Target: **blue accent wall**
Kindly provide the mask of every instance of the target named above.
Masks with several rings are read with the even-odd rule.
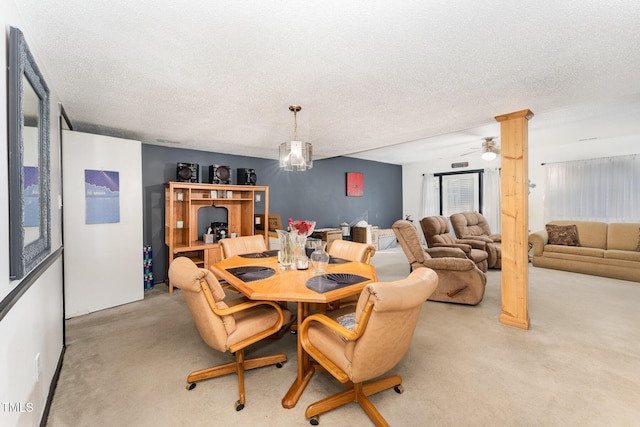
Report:
[[[288,218],[315,220],[317,228],[338,228],[341,222],[353,223],[361,219],[381,228],[390,228],[393,222],[402,218],[402,166],[342,157],[314,161],[314,168],[305,172],[289,172],[280,170],[277,160],[248,157],[144,144],[142,148],[142,176],[144,199],[144,243],[153,246],[154,280],[158,282],[166,279],[166,247],[164,241],[164,184],[169,181],[176,181],[177,162],[200,164],[200,182],[209,183],[209,165],[225,165],[232,169],[232,184],[236,184],[236,168],[251,168],[256,170],[257,185],[269,186],[270,197],[269,212],[280,214],[284,225]],[[346,172],[362,172],[364,179],[364,195],[360,197],[346,197]]]

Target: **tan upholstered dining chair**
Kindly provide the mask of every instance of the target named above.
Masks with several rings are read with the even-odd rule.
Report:
[[[486,272],[488,268],[488,254],[486,248],[486,243],[478,240],[464,239],[458,239],[454,238],[449,229],[449,222],[447,218],[443,216],[433,216],[423,218],[419,221],[428,246],[429,248],[442,247],[456,247],[463,250],[467,258],[473,260],[481,271]]]
[[[350,261],[360,262],[368,264],[375,253],[375,247],[368,244],[344,240],[339,239],[333,241],[328,251],[329,255],[332,257]],[[331,308],[336,308],[342,305],[356,303],[358,298],[357,296],[355,296],[336,301],[329,304]]]
[[[267,250],[264,235],[249,235],[247,236],[240,236],[233,238],[229,238],[221,239],[219,242],[222,248],[223,254],[223,258],[228,258],[235,255],[238,255],[263,252]]]
[[[375,253],[375,247],[368,244],[349,241],[340,239],[338,240],[334,240],[329,248],[328,252],[331,257],[339,258],[351,261],[366,263],[368,264]]]
[[[234,361],[192,372],[187,376],[187,389],[192,390],[199,381],[234,373],[238,375],[239,397],[235,404],[236,411],[243,409],[245,404],[244,371],[273,364],[279,367],[287,360],[286,354],[278,354],[245,359],[244,352],[245,348],[279,331],[283,324],[288,323],[292,314],[272,301],[250,301],[243,299],[234,300],[235,304],[227,305],[224,300],[225,294],[217,279],[209,270],[199,268],[187,257],[180,257],[173,260],[169,268],[169,277],[173,284],[181,290],[195,322],[196,327],[201,337],[209,347],[222,353],[229,352],[236,355]]]
[[[387,426],[387,422],[367,397],[373,394],[394,387],[397,392],[402,393],[402,379],[398,374],[366,383],[386,373],[396,366],[408,351],[423,304],[437,286],[438,277],[432,269],[421,268],[409,274],[407,278],[392,282],[367,284],[360,295],[355,312],[346,313],[341,310],[329,314],[313,314],[305,319],[299,331],[301,344],[311,357],[340,382],[346,385],[347,389],[308,406],[304,415],[316,426],[320,414],[351,402],[358,403],[376,426]]]
[[[477,212],[464,212],[450,215],[451,225],[457,237],[464,239],[480,240],[486,243],[486,249],[488,253],[488,268],[501,269],[501,234],[492,233],[488,222],[484,216]]]
[[[411,271],[424,267],[433,269],[437,274],[439,278],[438,286],[429,299],[435,301],[473,305],[477,304],[482,301],[484,295],[486,283],[486,275],[480,271],[472,260],[468,259],[462,249],[453,247],[446,247],[424,248],[421,242],[419,232],[411,222],[403,220],[398,220],[391,226],[409,262]]]

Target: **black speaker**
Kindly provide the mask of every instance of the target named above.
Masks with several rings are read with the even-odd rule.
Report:
[[[237,168],[237,185],[256,185],[257,181],[257,177],[255,169],[243,168]]]
[[[182,163],[178,162],[177,165],[177,182],[192,182],[199,183],[199,165],[191,163]]]
[[[231,170],[229,166],[209,165],[209,173],[210,183],[215,184],[229,184],[231,181]]]

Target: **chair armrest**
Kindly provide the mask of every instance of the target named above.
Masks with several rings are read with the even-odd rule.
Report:
[[[215,313],[220,316],[230,315],[239,312],[247,310],[260,305],[270,305],[277,310],[281,316],[282,314],[282,309],[276,302],[270,301],[247,301],[229,307],[224,309],[220,309],[215,306],[215,303],[212,308]]]
[[[360,319],[354,330],[350,330],[341,325],[339,322],[323,314],[318,313],[307,317],[301,326],[301,330],[308,330],[309,324],[314,321],[322,324],[331,330],[349,341],[355,341],[364,333],[373,308],[373,302],[368,302],[360,315]]]
[[[333,319],[323,314],[314,314],[305,318],[298,331],[299,340],[302,346],[312,358],[327,370],[337,379],[343,383],[349,381],[348,375],[334,364],[330,359],[313,345],[309,339],[308,332],[309,327],[312,322],[317,322],[350,341],[355,341],[364,333],[370,316],[373,309],[373,302],[368,302],[360,316],[360,320],[355,328],[354,332],[346,328]]]
[[[467,257],[462,249],[453,247],[431,247],[424,250],[433,258],[440,258],[451,257],[467,259]]]
[[[459,258],[432,258],[424,261],[423,266],[436,270],[459,271],[466,271],[475,269],[476,267],[475,263],[471,260],[467,258],[463,259]]]
[[[224,309],[218,309],[210,289],[206,281],[201,281],[200,286],[210,307],[214,313],[220,316],[232,315],[232,314],[247,310],[260,305],[267,305],[273,307],[276,311],[279,320],[271,327],[262,332],[247,338],[229,347],[230,352],[235,352],[267,337],[280,330],[284,322],[284,314],[282,308],[276,303],[272,301],[246,301],[229,307]]]
[[[470,246],[474,249],[486,250],[486,242],[479,240],[478,240],[470,238],[466,239],[459,239],[455,242],[462,244],[466,244]]]
[[[494,241],[492,242],[501,242],[501,234],[492,234],[488,237]]]
[[[492,243],[495,241],[489,237],[482,235],[475,236],[469,235],[467,236],[462,236],[461,239],[466,240],[475,240],[487,243]]]
[[[545,229],[540,231],[530,234],[528,238],[528,242],[533,245],[533,256],[541,256],[543,253],[544,247],[548,242],[548,235]]]
[[[460,243],[452,244],[437,243],[435,244],[430,245],[430,248],[442,247],[457,248],[463,250],[467,257],[470,256],[472,247],[468,244],[464,244]]]

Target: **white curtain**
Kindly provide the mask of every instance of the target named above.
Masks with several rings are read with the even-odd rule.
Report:
[[[486,218],[492,232],[497,234],[501,233],[501,186],[500,169],[497,168],[484,169],[483,186],[483,216]]]
[[[439,215],[440,210],[439,199],[439,180],[432,174],[423,174],[422,189],[422,200],[420,212],[420,217],[418,220],[428,216],[432,216]]]
[[[640,155],[635,155],[624,156],[546,164],[545,216],[545,222],[552,220],[584,220],[610,222],[640,222]]]

